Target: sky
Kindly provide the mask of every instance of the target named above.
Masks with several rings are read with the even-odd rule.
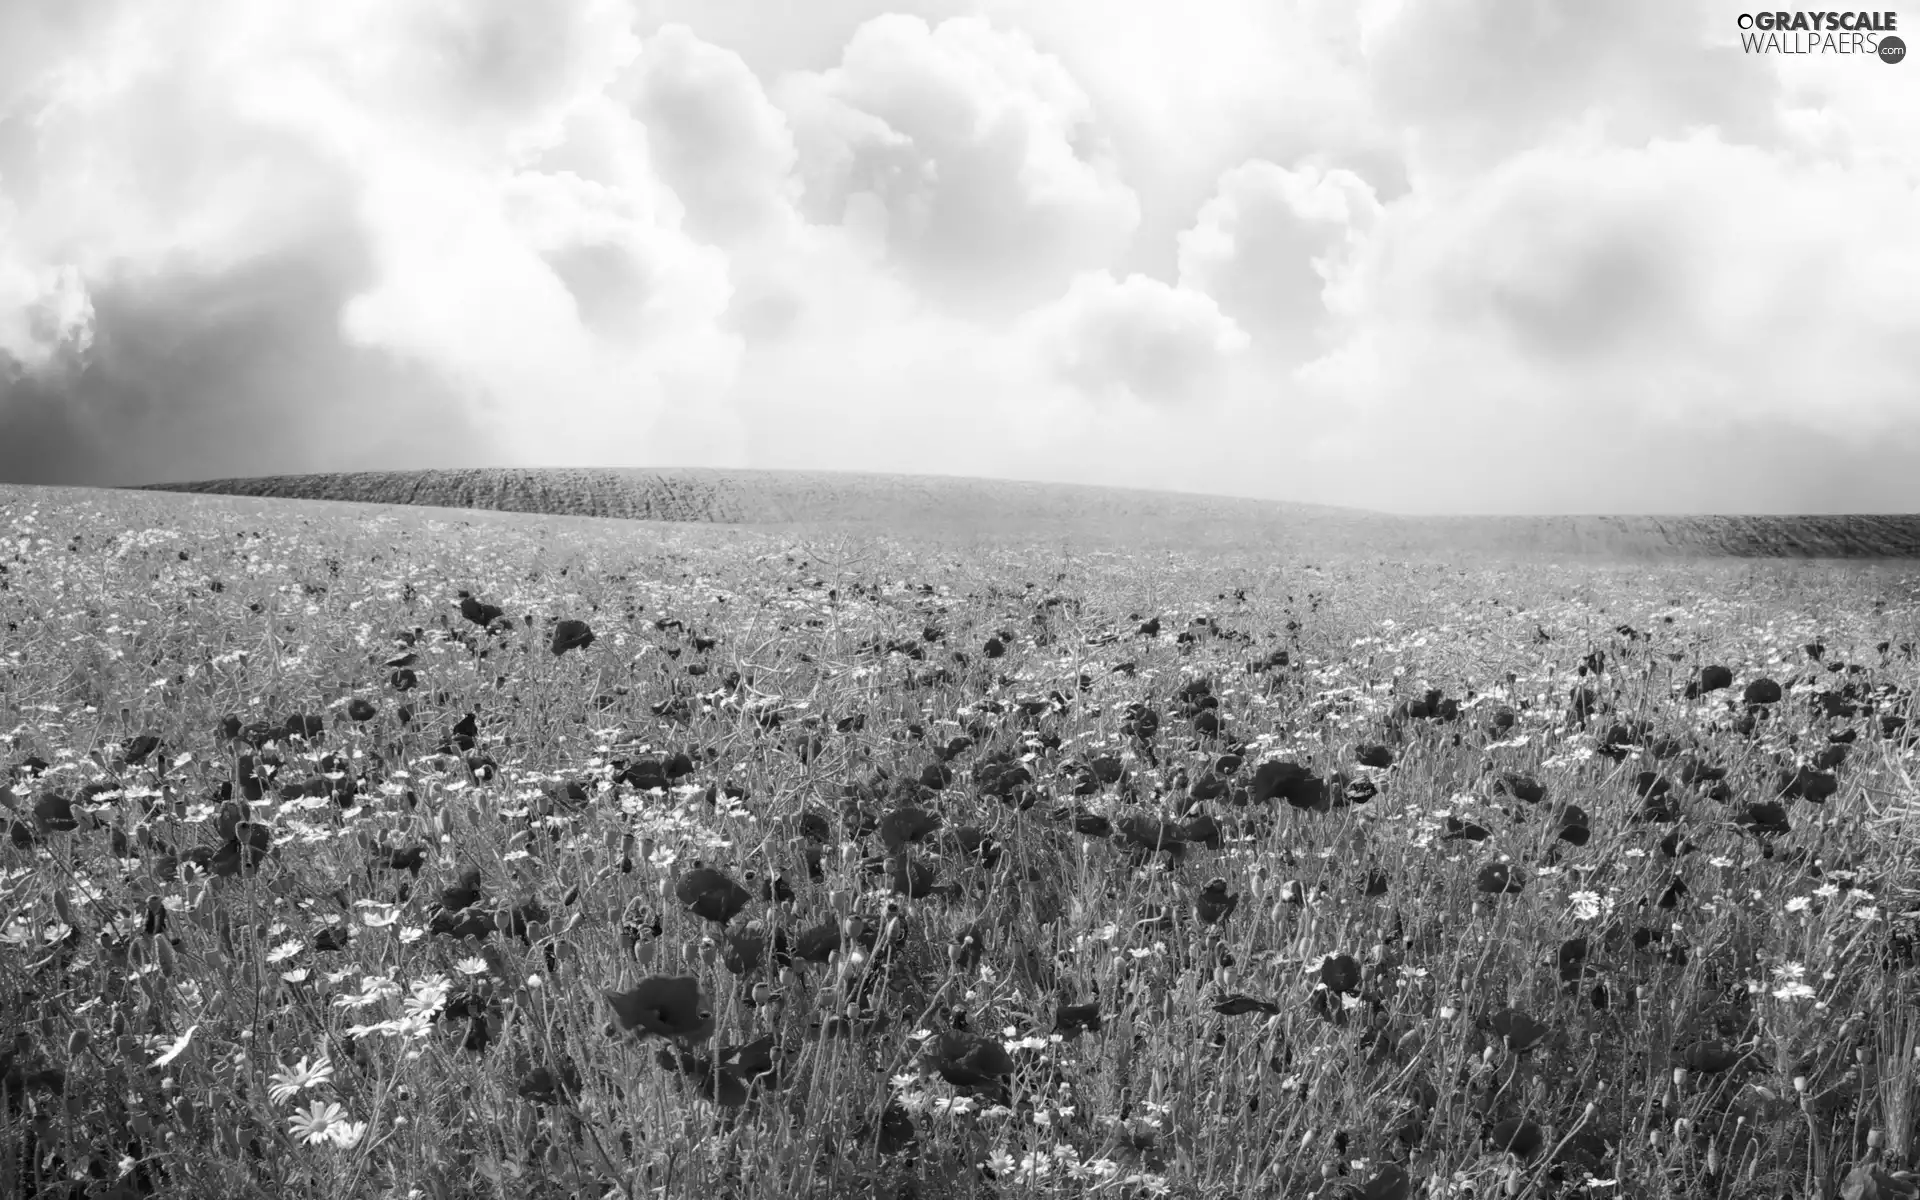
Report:
[[[406,0],[11,0],[0,7],[0,482],[101,485],[318,471],[475,466],[694,466],[887,471],[1165,488],[1420,513],[1920,512],[1920,66],[1861,53],[1746,53],[1736,4],[1715,0],[1186,0]],[[1920,39],[1920,8],[1896,26]]]

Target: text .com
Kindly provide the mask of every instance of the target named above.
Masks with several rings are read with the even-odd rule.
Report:
[[[1766,53],[1792,55],[1834,54],[1876,57],[1885,63],[1898,63],[1905,59],[1905,43],[1896,33],[1898,26],[1896,12],[1827,12],[1778,11],[1740,14],[1736,19],[1744,52],[1752,54]]]

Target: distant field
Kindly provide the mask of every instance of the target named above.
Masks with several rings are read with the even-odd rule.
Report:
[[[664,521],[873,531],[879,527],[900,535],[1060,538],[1076,542],[1248,547],[1267,543],[1298,552],[1333,550],[1390,554],[1465,553],[1535,557],[1681,558],[1686,557],[1904,559],[1920,557],[1920,515],[1749,516],[1401,517],[1358,509],[1142,490],[899,475],[742,470],[488,469],[274,476],[151,485],[150,490]]]

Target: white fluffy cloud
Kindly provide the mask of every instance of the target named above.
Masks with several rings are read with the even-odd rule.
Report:
[[[1060,61],[1039,51],[1025,34],[968,16],[931,25],[917,17],[887,15],[860,26],[836,67],[789,77],[781,93],[800,140],[808,209],[825,220],[864,221],[924,290],[977,312],[1041,297],[1061,286],[1074,271],[1105,263],[1124,248],[1140,216],[1135,195],[1121,179],[1090,100]]]
[[[1182,487],[1422,510],[1920,508],[1920,483],[1893,467],[1920,439],[1920,120],[1905,68],[1865,58],[1768,58],[1740,52],[1731,0],[1559,10],[1517,0],[1225,0],[1184,9],[1134,0],[1066,0],[1037,8],[994,0],[835,1],[773,9],[755,0],[568,0],[556,4],[89,0],[0,7],[0,477],[93,482],[455,462],[758,465],[989,474]]]

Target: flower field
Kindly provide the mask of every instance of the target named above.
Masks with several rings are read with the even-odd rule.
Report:
[[[1913,1165],[1920,1044],[1915,687],[1920,575],[1895,566],[1426,562],[1274,551],[1137,552],[477,515],[461,521],[129,493],[0,492],[0,1081],[0,1195],[27,1197],[1350,1197],[1920,1196]]]

